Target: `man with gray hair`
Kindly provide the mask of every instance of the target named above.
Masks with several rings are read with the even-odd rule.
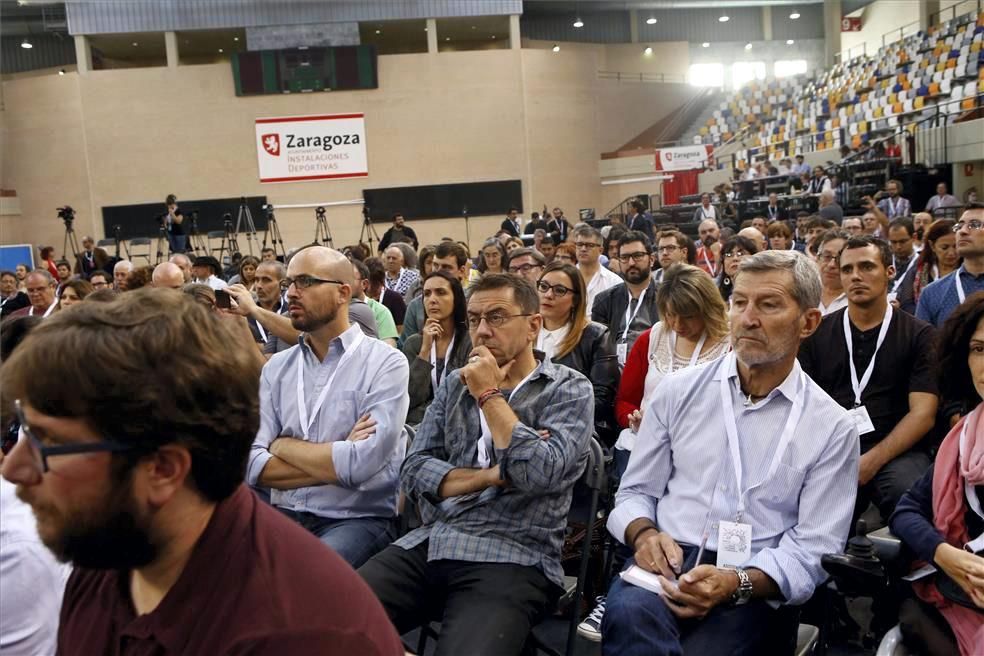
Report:
[[[858,467],[858,433],[850,415],[804,374],[796,359],[799,346],[819,325],[820,280],[815,266],[796,251],[766,251],[742,260],[735,282],[729,319],[733,352],[709,365],[682,369],[666,377],[642,420],[637,449],[623,477],[608,525],[609,531],[635,553],[609,591],[602,628],[604,654],[626,656],[660,653],[792,653],[796,640],[798,615],[791,606],[806,602],[826,576],[821,566],[821,555],[841,550],[847,537],[855,498]]]
[[[843,208],[836,202],[834,189],[825,189],[819,193],[818,214],[821,218],[834,221],[839,224],[843,221]]]
[[[24,316],[36,316],[44,318],[50,315],[57,306],[56,293],[57,284],[52,275],[45,269],[35,269],[25,279],[26,291],[30,304],[10,314],[9,318]]]
[[[114,282],[114,287],[118,292],[126,291],[126,280],[133,268],[133,264],[128,260],[119,260],[114,266],[113,272]]]
[[[586,224],[580,224],[574,229],[573,234],[577,266],[584,280],[587,297],[585,305],[586,313],[589,319],[594,300],[599,293],[622,283],[622,278],[615,273],[605,267],[601,266],[600,259],[604,246],[604,239],[599,230]]]
[[[182,272],[185,284],[192,282],[192,263],[189,257],[181,252],[170,257],[169,262],[175,264]]]

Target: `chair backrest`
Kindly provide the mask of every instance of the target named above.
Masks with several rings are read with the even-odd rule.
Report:
[[[102,239],[97,242],[96,246],[100,248],[111,247],[115,247],[116,243],[115,239]]]
[[[142,246],[147,245],[148,247],[151,243],[151,238],[132,238],[129,242],[129,246]]]

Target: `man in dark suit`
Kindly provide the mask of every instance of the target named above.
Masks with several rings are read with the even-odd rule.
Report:
[[[643,203],[639,200],[634,200],[630,203],[632,210],[632,214],[627,222],[630,231],[635,231],[644,233],[652,244],[653,238],[653,220],[650,214],[646,211]]]
[[[520,222],[518,216],[518,208],[512,207],[508,210],[508,214],[501,224],[501,229],[506,232],[511,236],[520,238],[521,230]]]
[[[111,259],[104,249],[95,247],[95,242],[91,236],[85,236],[82,240],[83,251],[78,254],[74,267],[74,273],[86,277],[94,271],[99,270],[105,270]]]
[[[779,205],[778,197],[776,193],[770,193],[768,197],[768,204],[763,213],[768,222],[771,223],[774,221],[785,221],[787,218],[787,211]]]
[[[563,210],[556,206],[553,210],[553,219],[550,220],[547,226],[547,232],[550,232],[555,244],[560,244],[566,242],[571,230],[571,225],[564,215]]]
[[[549,231],[549,225],[545,217],[547,216],[545,208],[544,214],[542,215],[536,211],[531,214],[531,219],[524,228],[524,234],[531,235],[535,234],[536,230],[541,229],[546,232]]]

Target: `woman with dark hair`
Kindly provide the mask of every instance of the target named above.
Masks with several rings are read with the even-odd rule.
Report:
[[[984,319],[984,291],[968,297],[945,322],[939,342],[940,390],[944,398],[961,400],[971,411],[954,426],[942,443],[933,466],[902,498],[890,520],[890,528],[919,559],[936,567],[934,577],[913,584],[918,599],[905,600],[900,615],[901,627],[906,646],[921,654],[979,654],[984,641],[984,481]]]
[[[56,262],[53,258],[55,249],[50,246],[40,247],[40,263],[38,268],[46,269],[56,281],[60,281],[60,278]]]
[[[585,307],[587,294],[583,278],[575,266],[561,262],[552,262],[547,266],[537,282],[537,286],[543,323],[535,346],[554,362],[575,370],[587,377],[593,383],[595,406],[595,429],[602,441],[610,445],[614,442],[616,429],[614,421],[613,406],[620,375],[615,351],[606,326],[589,320]]]
[[[506,250],[502,243],[498,239],[492,238],[488,238],[483,244],[479,253],[477,268],[480,273],[504,273],[503,263],[506,256]]]
[[[59,295],[58,309],[62,310],[83,301],[94,289],[89,281],[81,280],[70,280],[62,285]]]
[[[409,390],[410,404],[407,415],[407,424],[419,424],[433,399],[437,389],[448,373],[463,366],[472,348],[466,320],[466,301],[460,281],[445,271],[434,271],[423,280],[423,305],[426,319],[420,333],[409,336],[402,349],[410,364]]]
[[[747,238],[735,235],[726,240],[721,249],[723,261],[722,271],[718,285],[719,291],[725,303],[729,303],[734,284],[734,278],[738,271],[738,267],[742,258],[757,253],[757,248],[754,242]]]
[[[930,283],[947,275],[958,268],[961,262],[956,250],[956,237],[952,230],[955,222],[950,219],[940,219],[933,222],[924,235],[924,245],[913,268],[908,271],[898,286],[896,300],[903,311],[915,315],[916,310],[921,293]]]

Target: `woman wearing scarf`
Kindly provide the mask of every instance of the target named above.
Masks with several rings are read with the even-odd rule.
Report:
[[[921,603],[911,600],[904,603],[900,619],[906,646],[918,653],[943,654],[980,655],[984,646],[984,485],[984,323],[984,291],[970,296],[945,323],[940,341],[941,392],[945,398],[964,401],[972,410],[957,423],[943,441],[933,467],[903,496],[890,520],[890,528],[918,558],[936,567],[936,574],[913,585]]]

